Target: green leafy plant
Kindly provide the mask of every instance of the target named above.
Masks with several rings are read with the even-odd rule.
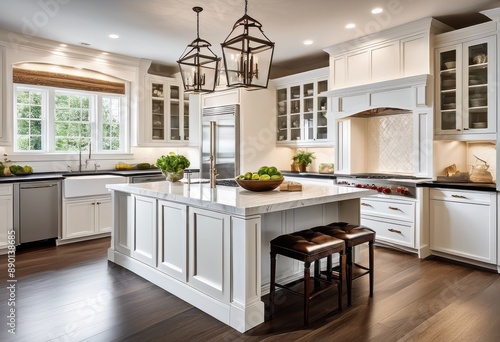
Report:
[[[156,166],[164,172],[178,172],[184,170],[190,166],[190,162],[187,158],[182,155],[176,154],[173,151],[166,156],[163,155],[159,158],[157,160]]]
[[[311,152],[303,150],[298,150],[294,156],[292,158],[294,164],[301,164],[307,166],[312,163],[314,159],[316,159],[315,155],[314,157],[314,152]]]

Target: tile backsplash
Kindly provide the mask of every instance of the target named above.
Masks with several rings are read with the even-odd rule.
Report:
[[[399,114],[395,115],[391,115],[368,118],[368,125],[367,129],[368,135],[368,147],[367,162],[368,172],[407,173],[413,173],[413,114]]]

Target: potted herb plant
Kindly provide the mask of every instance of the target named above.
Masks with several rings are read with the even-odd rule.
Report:
[[[292,157],[291,171],[296,172],[304,172],[306,171],[306,167],[311,164],[314,159],[316,159],[313,152],[308,151],[304,150],[297,150],[296,154]]]
[[[165,175],[167,180],[173,182],[178,181],[183,178],[184,174],[184,170],[190,166],[190,162],[185,156],[171,152],[166,156],[162,155],[157,161],[156,165],[162,172]]]

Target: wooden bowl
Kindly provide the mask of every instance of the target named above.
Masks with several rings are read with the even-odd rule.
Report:
[[[236,182],[243,188],[247,190],[257,192],[270,191],[275,189],[276,188],[283,182],[284,178],[282,178],[278,180],[266,180],[268,181],[260,180],[242,180],[236,179]]]

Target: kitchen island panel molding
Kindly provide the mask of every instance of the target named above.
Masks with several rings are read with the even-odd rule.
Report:
[[[263,289],[268,290],[269,268],[269,241],[283,232],[291,232],[338,220],[359,223],[359,198],[376,192],[371,190],[305,183],[302,192],[289,192],[271,191],[263,193],[250,192],[241,188],[227,187],[210,188],[208,184],[194,184],[190,186],[180,183],[165,182],[109,185],[113,196],[114,218],[113,241],[108,253],[108,259],[136,273],[241,332],[251,329],[264,321],[264,304],[261,298]],[[181,210],[175,214],[179,218],[169,221],[174,232],[169,234],[176,243],[182,244],[182,238],[177,241],[185,225],[179,217],[183,216],[184,206],[187,211],[187,240],[184,244],[186,249],[188,272],[187,281],[163,271],[155,258],[157,245],[173,245],[171,241],[165,242],[167,235],[162,235],[169,227],[161,227],[163,220],[156,219],[156,210],[160,204]],[[284,278],[298,278],[302,275],[299,265],[291,264],[289,268],[277,270],[278,281]],[[157,234],[163,237],[157,244],[155,239]],[[184,247],[179,245],[177,251],[182,252]],[[131,244],[130,253],[125,244]]]
[[[187,206],[175,203],[164,201],[158,201],[158,269],[179,280],[185,282],[187,281],[187,233],[188,229],[187,224]]]

